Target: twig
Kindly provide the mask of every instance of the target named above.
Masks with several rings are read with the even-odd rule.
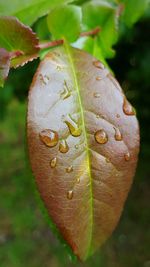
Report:
[[[42,43],[39,43],[36,47],[40,49],[45,49],[51,47],[57,46],[63,44],[64,42],[64,40],[62,39],[58,40]],[[83,31],[80,35],[80,37],[91,36],[97,35],[100,31],[101,30],[100,27],[96,27],[96,28],[90,31],[84,32]]]

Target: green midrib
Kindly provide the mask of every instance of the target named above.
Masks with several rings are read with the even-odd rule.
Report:
[[[84,112],[82,106],[82,102],[80,94],[80,88],[79,90],[78,80],[76,74],[76,72],[73,60],[72,59],[72,54],[70,50],[70,47],[66,40],[64,42],[64,46],[69,59],[73,75],[75,87],[77,92],[79,103],[80,108],[81,112],[81,121],[83,128],[83,133],[85,137],[86,148],[87,162],[88,172],[90,179],[90,184],[91,204],[90,206],[91,210],[91,230],[90,237],[89,246],[87,254],[87,257],[90,253],[91,249],[92,238],[93,226],[93,200],[92,183],[92,177],[90,165],[90,155],[88,145],[88,139],[86,131],[84,116]]]

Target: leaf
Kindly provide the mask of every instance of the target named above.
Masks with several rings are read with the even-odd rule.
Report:
[[[9,72],[10,64],[10,53],[3,48],[0,48],[0,87],[3,87],[5,79],[7,78]]]
[[[65,37],[69,42],[74,42],[79,36],[81,29],[81,8],[76,6],[70,5],[70,6],[65,5],[57,8],[50,12],[47,19],[49,29],[53,36],[57,39]]]
[[[83,23],[89,27],[89,28],[93,28],[97,26],[100,26],[101,30],[98,37],[98,42],[104,56],[104,58],[110,58],[114,56],[114,52],[112,49],[112,47],[116,42],[118,38],[118,15],[117,9],[120,8],[116,5],[107,1],[100,1],[94,0],[83,5]]]
[[[138,123],[131,105],[129,104],[116,80],[111,75],[108,70],[104,68],[101,62],[85,52],[71,47],[66,42],[64,46],[55,49],[46,55],[45,59],[41,62],[35,75],[30,89],[29,96],[27,126],[28,145],[31,164],[41,196],[44,201],[50,216],[64,238],[71,247],[75,255],[83,261],[95,252],[105,241],[109,237],[116,226],[120,217],[124,203],[131,185],[136,165],[139,146],[139,134]]]
[[[60,5],[60,4],[64,4],[72,2],[72,0],[50,0],[52,1],[46,0],[26,0],[22,1],[14,0],[12,1],[10,0],[0,1],[0,15],[5,15],[9,16],[11,15],[15,16],[25,24],[30,25],[32,25],[37,19],[46,14],[53,8],[54,8]]]
[[[19,22],[19,20],[14,17],[1,16],[0,19],[0,46],[4,48],[9,51],[21,51],[22,55],[18,57],[11,60],[11,67],[17,67],[21,65],[23,65],[29,61],[33,60],[33,59],[38,57],[38,53],[39,49],[37,46],[38,46],[38,40],[35,33],[33,33],[32,29]]]
[[[127,25],[128,26],[130,27],[139,20],[140,16],[141,18],[142,16],[148,7],[149,5],[149,0],[124,0],[121,2],[123,2],[125,6],[124,10],[123,19]]]

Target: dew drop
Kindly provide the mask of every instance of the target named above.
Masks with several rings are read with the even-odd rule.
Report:
[[[59,71],[60,71],[64,68],[60,65],[57,65],[56,69]]]
[[[57,132],[50,129],[44,129],[46,130],[42,130],[39,135],[41,140],[45,145],[49,147],[53,147],[57,145],[58,141],[58,134]]]
[[[115,117],[120,118],[120,115],[118,114],[115,115],[117,116]]]
[[[61,98],[64,99],[68,98],[71,94],[71,91],[68,86],[66,81],[64,81],[64,86],[63,90],[60,95],[61,95]]]
[[[49,77],[46,75],[43,76],[42,74],[38,75],[40,76],[40,81],[46,85],[47,85],[49,81]]]
[[[96,139],[97,143],[101,144],[105,144],[108,140],[108,137],[106,133],[103,129],[99,130],[95,133],[94,137],[95,135],[95,141]]]
[[[50,164],[51,168],[55,168],[57,163],[57,158],[55,156],[50,162]]]
[[[125,160],[128,161],[130,160],[130,153],[128,151],[124,156]]]
[[[77,145],[76,143],[75,148],[78,149],[79,147],[78,143]]]
[[[78,177],[76,181],[77,181],[77,184],[81,183],[80,182],[80,178]]]
[[[126,98],[127,97],[124,97],[123,108],[124,113],[127,115],[135,115],[135,112],[133,108]]]
[[[93,65],[98,68],[103,69],[104,69],[104,66],[100,61],[96,60],[98,61],[93,61]]]
[[[121,141],[122,139],[122,135],[119,129],[118,128],[114,128],[115,132],[115,136],[114,136],[116,141]]]
[[[70,201],[73,197],[73,190],[69,190],[67,193],[67,197]]]
[[[99,76],[97,76],[96,79],[98,81],[103,79]]]
[[[66,168],[66,172],[69,173],[73,171],[73,166],[72,165]]]
[[[100,118],[100,115],[98,114],[97,113],[96,118]]]
[[[81,130],[76,122],[72,119],[70,115],[68,116],[67,117],[64,121],[67,125],[72,136],[77,137],[81,135]]]
[[[69,151],[69,147],[66,141],[66,139],[65,141],[64,139],[60,141],[59,147],[59,151],[62,153],[67,153]]]
[[[95,98],[100,98],[101,94],[100,96],[100,93],[94,92],[94,94],[93,94]]]

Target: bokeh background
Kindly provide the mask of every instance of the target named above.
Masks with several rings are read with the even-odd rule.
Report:
[[[122,86],[127,97],[136,109],[141,129],[141,148],[138,166],[133,185],[128,197],[121,220],[112,236],[98,252],[84,264],[72,261],[64,245],[55,238],[50,229],[49,223],[41,202],[38,195],[28,160],[26,144],[26,123],[27,101],[28,88],[38,64],[38,60],[28,64],[22,68],[16,70],[12,70],[6,83],[3,89],[0,88],[0,267],[78,267],[82,266],[87,267],[150,267],[150,162],[150,90],[149,86],[150,74],[150,41],[149,37],[150,21],[150,16],[147,12],[144,17],[131,29],[125,30],[116,46],[116,55],[114,59],[108,61],[118,80]],[[34,28],[38,31],[38,26],[34,24]],[[42,22],[43,28],[44,32],[44,23]]]

